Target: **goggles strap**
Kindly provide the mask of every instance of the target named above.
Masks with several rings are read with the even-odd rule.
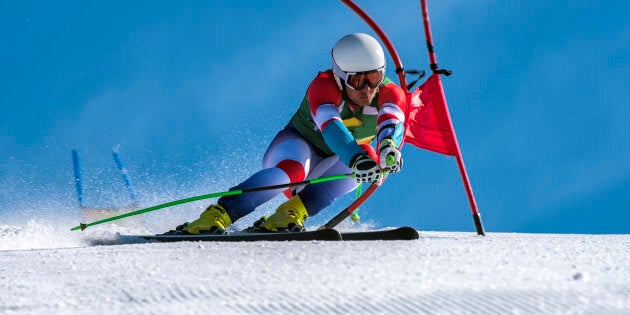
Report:
[[[346,81],[348,76],[347,73],[340,69],[336,62],[333,61],[333,73],[335,74],[341,79],[345,81]]]

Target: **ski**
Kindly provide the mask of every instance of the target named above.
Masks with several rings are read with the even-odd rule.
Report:
[[[373,231],[351,232],[345,232],[341,233],[334,229],[327,229],[299,232],[249,232],[241,231],[230,234],[201,234],[197,235],[181,234],[132,235],[125,235],[125,237],[134,237],[152,241],[167,242],[199,241],[210,242],[242,242],[265,241],[312,241],[316,240],[327,241],[374,241],[379,240],[383,241],[398,240],[414,240],[419,238],[419,234],[414,228],[408,227],[402,227],[393,229]]]
[[[318,230],[301,232],[237,232],[233,234],[203,234],[195,235],[173,234],[139,235],[135,236],[148,240],[164,242],[199,241],[220,242],[241,242],[264,241],[312,241],[316,240],[327,241],[341,241],[341,235],[337,230],[331,229]]]
[[[359,241],[382,240],[414,240],[419,238],[418,231],[413,228],[409,227],[400,227],[395,229],[383,230],[372,231],[354,232],[342,232],[341,237],[343,241]]]

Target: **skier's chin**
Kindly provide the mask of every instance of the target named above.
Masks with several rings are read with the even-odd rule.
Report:
[[[369,95],[358,95],[354,98],[352,100],[358,105],[363,107],[364,106],[369,106],[371,103],[374,97],[374,96],[367,94]]]

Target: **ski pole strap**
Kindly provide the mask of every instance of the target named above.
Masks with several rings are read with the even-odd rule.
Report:
[[[206,199],[225,196],[236,195],[252,192],[277,189],[310,184],[314,184],[347,178],[352,176],[352,174],[342,174],[336,175],[328,176],[297,182],[275,185],[251,188],[239,190],[233,190],[208,194],[177,200],[162,204],[138,210],[104,219],[90,223],[82,223],[70,229],[73,231],[78,230],[83,230],[88,227],[129,217],[177,205],[191,202]]]

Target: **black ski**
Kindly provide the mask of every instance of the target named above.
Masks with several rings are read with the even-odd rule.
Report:
[[[413,228],[409,227],[401,227],[393,229],[373,231],[353,232],[342,232],[341,235],[343,241],[358,241],[381,240],[414,240],[419,238],[418,231]]]
[[[241,242],[264,241],[310,241],[314,240],[331,241],[359,241],[382,240],[414,240],[419,238],[419,234],[414,228],[408,227],[401,227],[393,229],[373,231],[353,232],[345,232],[341,233],[333,229],[328,229],[299,232],[246,232],[242,231],[224,235],[218,234],[202,234],[198,235],[176,234],[141,235],[125,236],[126,237],[138,237],[147,240],[163,242],[200,241],[213,242]]]
[[[140,235],[136,236],[147,240],[151,240],[163,242],[200,241],[221,242],[240,242],[263,241],[310,241],[314,240],[331,241],[337,241],[341,240],[341,234],[337,231],[333,229],[318,230],[302,232],[237,232],[233,234],[228,234],[224,235],[218,234],[202,234],[196,235],[174,234]]]

